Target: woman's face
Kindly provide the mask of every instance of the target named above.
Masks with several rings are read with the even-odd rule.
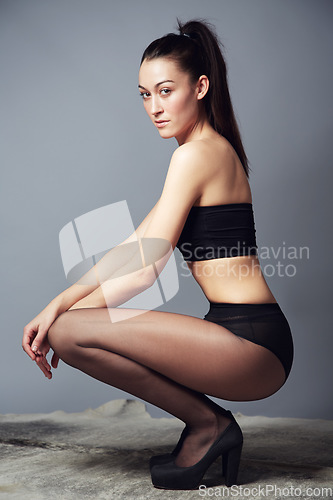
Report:
[[[161,137],[166,138],[170,138],[175,137],[181,145],[195,128],[199,120],[199,109],[200,91],[199,87],[190,83],[189,75],[179,69],[175,61],[161,57],[150,60],[144,60],[140,68],[139,75],[139,88],[142,96],[145,109],[154,124],[158,129]]]

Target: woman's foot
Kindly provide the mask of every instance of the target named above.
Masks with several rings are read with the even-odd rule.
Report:
[[[206,471],[210,466],[218,457],[222,457],[223,469],[222,476],[225,475],[225,483],[227,487],[237,484],[237,479],[243,443],[243,438],[242,431],[231,413],[223,411],[222,415],[218,410],[213,419],[210,414],[210,419],[203,419],[202,413],[200,416],[200,421],[192,421],[192,425],[186,424],[189,428],[189,433],[185,438],[182,446],[177,457],[163,464],[153,466],[151,470],[152,483],[155,487],[159,488],[175,490],[196,489],[200,484]]]
[[[180,451],[182,444],[185,438],[188,433],[188,426],[186,425],[182,432],[179,440],[175,447],[171,453],[162,454],[153,456],[151,457],[149,462],[150,470],[151,470],[154,465],[156,465],[166,463],[172,460],[177,456],[179,451]]]
[[[232,421],[232,415],[228,416],[213,413],[195,426],[188,426],[189,431],[183,442],[180,450],[178,453],[174,463],[180,467],[190,467],[200,461],[220,434],[225,430]]]

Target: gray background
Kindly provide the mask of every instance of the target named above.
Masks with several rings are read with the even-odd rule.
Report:
[[[231,94],[253,171],[250,177],[259,247],[309,247],[310,259],[279,259],[283,265],[296,265],[296,276],[267,276],[267,281],[291,325],[295,344],[295,361],[289,380],[279,392],[265,400],[248,403],[224,403],[227,408],[249,415],[332,418],[332,330],[329,318],[332,280],[330,209],[332,153],[332,0],[306,0],[225,0],[112,1],[102,0],[2,0],[0,4],[1,186],[1,413],[47,412],[59,409],[77,411],[129,395],[94,380],[62,363],[51,381],[47,380],[21,349],[22,328],[56,295],[68,286],[63,270],[58,243],[58,233],[67,222],[89,211],[120,200],[127,200],[135,225],[139,224],[160,196],[170,157],[177,144],[175,140],[162,140],[145,113],[137,90],[139,61],[144,48],[155,38],[175,29],[177,16],[184,20],[201,16],[213,23],[226,49]],[[179,293],[161,309],[203,317],[208,308],[208,303],[193,278],[181,276]],[[162,417],[165,413],[147,404],[152,415]],[[277,266],[277,258],[261,260],[263,265]],[[175,250],[178,265],[183,260]]]

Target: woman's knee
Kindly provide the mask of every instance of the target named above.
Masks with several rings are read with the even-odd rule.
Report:
[[[69,316],[69,312],[66,312],[57,317],[57,318],[50,327],[48,331],[48,340],[51,347],[54,351],[60,357],[68,352],[73,350],[75,344],[73,332],[70,326]]]

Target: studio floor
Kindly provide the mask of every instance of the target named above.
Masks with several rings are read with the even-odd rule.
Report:
[[[309,500],[333,498],[333,421],[288,418],[248,417],[238,413],[234,416],[243,430],[244,443],[237,487],[226,488],[220,474],[220,460],[213,464],[206,474],[199,489],[191,491],[171,491],[155,489],[152,485],[148,465],[150,456],[171,451],[178,439],[183,426],[181,421],[171,418],[153,418],[147,413],[143,402],[131,400],[114,400],[96,409],[72,414],[59,411],[48,414],[14,415],[0,415],[0,450],[1,456],[0,479],[0,498],[6,500],[39,500],[122,499],[133,500],[160,499],[198,499],[202,498],[267,499],[299,498]]]

